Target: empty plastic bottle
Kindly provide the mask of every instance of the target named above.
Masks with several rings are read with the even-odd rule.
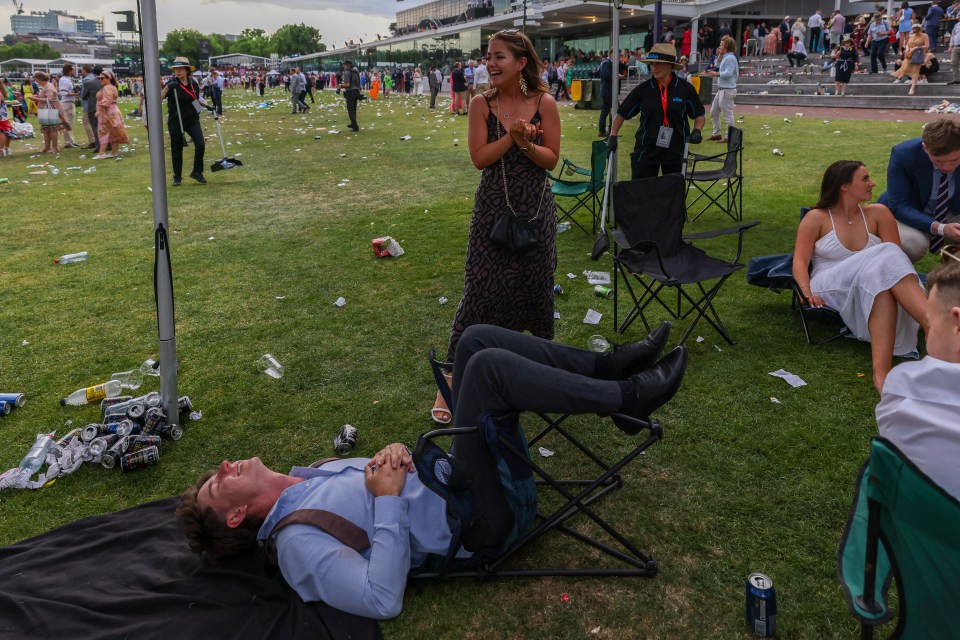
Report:
[[[152,376],[159,377],[160,374],[159,369],[159,362],[151,358],[148,358],[141,364],[139,369],[141,374],[144,376]]]
[[[31,476],[41,469],[46,460],[46,457],[53,443],[55,432],[47,434],[38,434],[34,443],[20,463],[19,468],[26,470]]]
[[[66,254],[54,260],[55,264],[67,264],[77,262],[84,261],[88,259],[88,251],[84,251],[78,253]]]
[[[115,380],[120,382],[122,388],[130,389],[134,390],[139,388],[143,382],[143,374],[140,368],[129,371],[115,373],[111,375],[111,380]]]
[[[112,397],[120,395],[122,387],[120,381],[116,380],[110,380],[101,384],[85,388],[78,389],[65,398],[61,399],[61,406],[68,405],[77,406],[99,401],[106,397]]]
[[[600,335],[593,335],[588,338],[588,347],[591,351],[603,353],[609,350],[611,346],[608,340],[604,337]]]
[[[556,233],[562,233],[572,228],[572,224],[568,221],[564,221],[557,224],[556,229]]]
[[[258,366],[261,371],[271,377],[278,379],[282,377],[284,373],[284,368],[275,357],[270,354],[264,354],[258,361]]]

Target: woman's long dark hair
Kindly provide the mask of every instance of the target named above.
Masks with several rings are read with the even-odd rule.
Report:
[[[517,29],[510,29],[497,32],[489,38],[488,43],[498,40],[504,42],[517,59],[524,57],[528,60],[521,72],[529,92],[549,92],[549,87],[541,78],[545,65],[537,54],[534,45],[527,35]]]
[[[854,174],[860,167],[865,166],[863,162],[852,160],[841,160],[833,163],[826,169],[822,181],[819,199],[814,208],[821,209],[831,208],[839,202],[841,186],[852,183]]]

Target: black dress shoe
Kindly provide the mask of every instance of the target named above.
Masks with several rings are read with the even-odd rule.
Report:
[[[946,83],[948,85],[955,85],[960,84],[960,81],[956,80],[953,80]]]
[[[347,127],[355,132],[359,132],[360,128],[358,125],[347,125],[349,126]]]
[[[182,182],[182,178],[176,176],[173,180],[172,186],[177,187],[177,186],[181,186]]]
[[[191,178],[202,184],[206,184],[208,182],[205,178],[202,173],[196,172],[191,172],[190,177]]]
[[[623,380],[647,368],[658,360],[669,337],[671,326],[670,321],[665,321],[643,341],[615,347],[613,352],[600,355],[596,367],[596,375],[597,379],[616,380]]]
[[[631,377],[622,383],[623,404],[619,412],[646,422],[652,413],[671,399],[679,389],[684,375],[688,357],[687,349],[681,346],[674,349],[655,365]],[[633,435],[643,427],[613,416],[613,423],[624,432]]]

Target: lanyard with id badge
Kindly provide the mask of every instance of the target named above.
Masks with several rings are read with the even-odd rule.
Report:
[[[674,131],[669,122],[667,117],[668,97],[667,93],[668,91],[667,86],[662,85],[657,80],[657,84],[660,91],[663,114],[663,123],[660,127],[657,137],[656,146],[663,148],[669,148]]]
[[[198,114],[200,114],[204,108],[197,96],[197,92],[191,91],[189,80],[188,81],[188,86],[178,82],[179,89],[180,88],[189,96],[193,99],[192,104]]]

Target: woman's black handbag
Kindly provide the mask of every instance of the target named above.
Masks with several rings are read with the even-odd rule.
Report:
[[[910,63],[915,64],[922,64],[924,61],[924,54],[923,49],[918,47],[911,53]]]
[[[489,234],[491,241],[495,246],[520,254],[527,254],[532,252],[538,241],[537,220],[527,221],[520,220],[509,212],[504,212],[494,225]]]

